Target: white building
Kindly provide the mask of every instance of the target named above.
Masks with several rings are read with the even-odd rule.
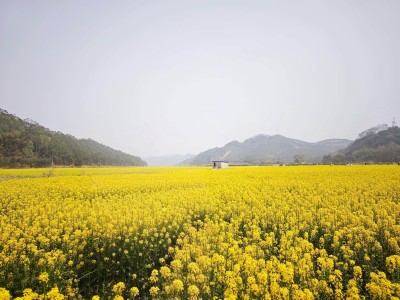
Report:
[[[220,169],[227,168],[229,167],[229,163],[225,161],[219,160],[215,161],[212,162],[213,169]]]

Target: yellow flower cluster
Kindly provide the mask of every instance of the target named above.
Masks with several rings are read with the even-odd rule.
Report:
[[[46,170],[0,170],[0,236],[0,299],[191,299],[396,299],[400,294],[400,167],[394,166],[340,166],[234,167],[223,170],[213,170],[206,168],[107,168],[55,169],[51,177]]]

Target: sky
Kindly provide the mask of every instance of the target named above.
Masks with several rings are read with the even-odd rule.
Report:
[[[381,123],[391,124],[394,117],[400,122],[400,1],[396,0],[332,0],[218,1],[186,1],[139,1],[9,0],[0,0],[0,107],[23,119],[29,118],[52,130],[71,134],[79,138],[90,138],[119,150],[144,157],[154,155],[196,153],[225,144],[233,140],[242,141],[257,134],[278,134],[311,142],[332,138],[355,139],[361,131]]]

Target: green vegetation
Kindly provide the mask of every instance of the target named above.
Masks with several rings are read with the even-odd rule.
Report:
[[[337,164],[352,163],[400,163],[400,128],[395,126],[379,131],[374,131],[375,127],[360,134],[360,138],[356,140],[346,148],[337,152],[324,156],[323,163],[333,163]]]
[[[22,120],[4,110],[0,109],[0,167],[44,167],[53,165],[76,166],[89,165],[94,166],[99,165],[103,166],[107,165],[114,166],[143,166],[147,164],[141,158],[116,150],[90,139],[78,139],[70,135],[52,131],[31,120]]]

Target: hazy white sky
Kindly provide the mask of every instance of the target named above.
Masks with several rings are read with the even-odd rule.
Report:
[[[23,118],[30,118],[53,130],[68,133],[80,138],[89,137],[112,147],[140,156],[174,153],[195,153],[236,140],[241,141],[256,134],[278,134],[313,142],[328,138],[355,138],[359,132],[379,123],[391,123],[393,116],[400,122],[400,1],[369,0],[294,1],[206,1],[98,1],[24,1],[0,0],[0,107]]]

